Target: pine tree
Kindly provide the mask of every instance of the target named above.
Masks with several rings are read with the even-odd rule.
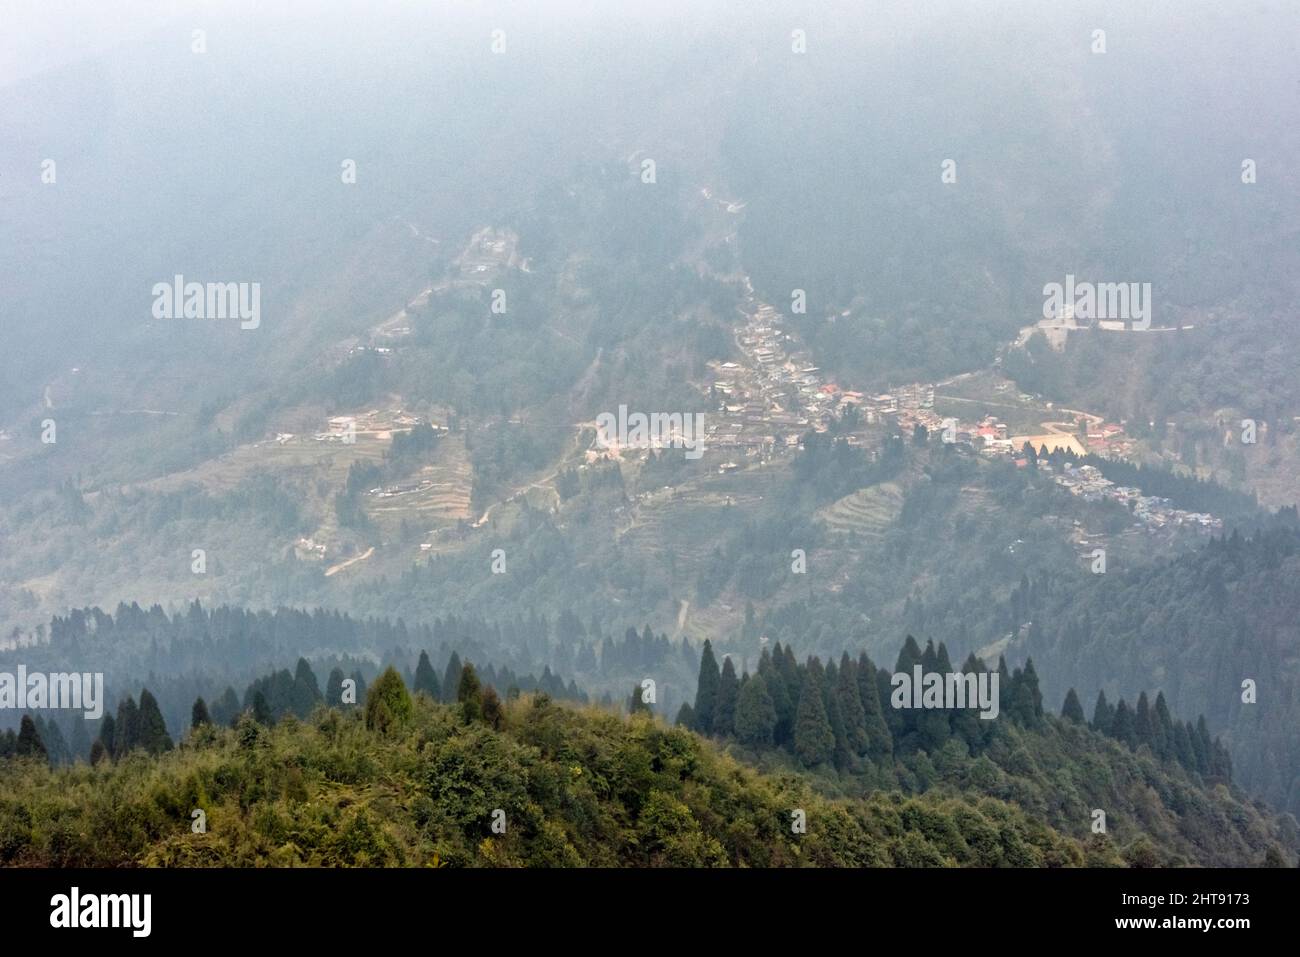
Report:
[[[413,709],[410,695],[400,675],[393,667],[389,665],[368,690],[365,700],[365,722],[368,729],[385,734],[405,724],[410,720]]]
[[[1067,693],[1062,710],[1062,717],[1068,720],[1082,725],[1086,723],[1084,713],[1074,688],[1072,686]]]
[[[1111,732],[1111,736],[1131,748],[1136,748],[1137,740],[1133,716],[1125,700],[1121,698],[1115,709],[1114,719]]]
[[[1134,734],[1138,746],[1145,745],[1154,751],[1154,745],[1155,737],[1153,716],[1145,690],[1139,693],[1134,719]]]
[[[128,695],[126,699],[119,703],[116,724],[116,750],[113,757],[128,755],[139,744],[138,707],[132,696]]]
[[[101,743],[107,756],[112,757],[116,754],[116,723],[114,717],[110,714],[106,714],[101,721],[100,730],[96,740]]]
[[[706,639],[702,650],[695,702],[693,707],[696,730],[703,734],[713,733],[714,717],[721,678],[710,640]]]
[[[1230,784],[1232,773],[1232,765],[1230,753],[1227,748],[1217,736],[1213,741],[1211,756],[1211,777]]]
[[[870,741],[866,726],[866,717],[860,694],[856,665],[845,651],[841,657],[835,694],[844,725],[848,747],[853,755],[864,756],[869,752]]]
[[[324,700],[319,688],[316,675],[305,658],[300,657],[297,663],[293,683],[291,711],[300,717],[306,717],[317,704]]]
[[[684,702],[678,712],[675,722],[676,726],[688,729],[692,729],[695,725],[695,717],[692,705],[688,702]]]
[[[1173,751],[1179,763],[1188,771],[1196,771],[1196,755],[1186,723],[1179,721],[1174,724],[1173,737]]]
[[[834,742],[832,760],[835,767],[840,770],[847,769],[853,757],[849,744],[844,720],[839,707],[839,700],[835,692],[838,682],[838,671],[832,662],[828,664],[826,671],[822,678],[823,688],[823,702]]]
[[[31,757],[47,761],[49,756],[45,745],[32,718],[25,713],[21,719],[19,732],[17,739],[15,752],[18,757]]]
[[[197,729],[205,725],[209,725],[212,723],[206,703],[201,695],[195,701],[192,707],[191,720],[191,729]]]
[[[797,708],[794,735],[795,752],[805,766],[810,767],[826,762],[833,757],[835,744],[834,736],[825,709],[820,677],[821,668],[812,666],[816,663],[815,657],[803,670],[803,680]]]
[[[886,712],[885,716],[897,749],[911,750],[915,745],[918,710],[911,708],[895,708],[891,706]],[[910,681],[913,677],[915,666],[922,665],[923,654],[914,637],[908,634],[897,658],[893,674],[906,674]]]
[[[775,707],[767,688],[767,682],[762,674],[756,674],[747,681],[740,690],[734,722],[736,735],[742,743],[759,748],[772,746],[777,717]]]
[[[772,655],[765,649],[760,658],[758,673],[763,676],[768,694],[772,701],[776,715],[776,721],[773,731],[773,745],[789,745],[791,740],[796,701],[789,694],[786,681],[781,671],[783,665],[784,653],[779,642],[775,646]]]
[[[914,665],[922,663],[923,653],[913,636],[908,634],[897,658],[895,669],[895,673],[906,673],[911,677]]]
[[[1199,715],[1193,736],[1193,742],[1197,763],[1197,770],[1203,775],[1207,776],[1211,774],[1212,770],[1213,747],[1204,715]]]
[[[735,712],[739,693],[739,683],[736,675],[732,657],[728,655],[724,659],[721,671],[713,720],[712,733],[717,736],[728,736],[734,733]]]
[[[639,682],[634,682],[630,696],[628,700],[628,713],[631,715],[641,712],[650,713],[652,709],[643,699],[643,690]]]
[[[1104,690],[1100,690],[1094,708],[1094,713],[1091,724],[1092,729],[1097,732],[1109,736],[1113,736],[1114,710],[1108,703]]]
[[[441,684],[441,689],[447,703],[454,703],[459,690],[462,670],[462,662],[457,652],[453,651],[444,672],[443,680]]]
[[[864,725],[869,742],[868,756],[877,760],[892,753],[893,747],[892,737],[884,716],[879,693],[877,678],[878,669],[864,651],[860,656],[856,666],[859,694],[864,714]]]
[[[171,750],[173,746],[157,701],[148,688],[142,690],[139,707],[139,744],[150,754],[154,755]]]
[[[1157,755],[1163,759],[1167,759],[1175,757],[1173,737],[1173,721],[1162,690],[1157,695],[1153,711],[1154,749]]]
[[[1027,723],[1032,727],[1037,727],[1041,725],[1044,714],[1043,703],[1039,680],[1031,656],[1026,661],[1022,674],[1027,705]]]
[[[984,720],[979,717],[979,713],[967,700],[968,707],[952,711],[950,725],[952,735],[964,742],[968,751],[972,754],[981,753],[990,740],[997,722]],[[971,652],[964,662],[960,673],[964,676],[974,674],[977,680],[983,674],[987,674],[987,669],[982,661]],[[1007,690],[999,685],[998,693],[1000,700]]]
[[[913,721],[916,732],[915,744],[921,750],[933,754],[940,750],[950,737],[950,714],[948,710],[940,708],[923,708],[915,715]],[[952,669],[949,661],[945,670],[943,662],[947,660],[946,648],[941,659],[932,640],[928,640],[921,657],[923,675],[937,674],[942,680]]]
[[[472,664],[467,662],[463,667],[457,689],[457,701],[461,709],[463,719],[467,724],[482,719],[482,695],[480,681]]]
[[[482,718],[485,724],[498,731],[503,728],[505,719],[504,710],[499,696],[492,685],[488,685],[483,691],[482,702]]]
[[[97,766],[109,756],[107,750],[102,740],[97,738],[91,746],[89,759],[92,766]]]
[[[327,679],[325,694],[326,704],[331,707],[338,707],[342,705],[342,686],[344,675],[340,667],[335,667],[331,671]]]
[[[251,704],[252,717],[254,722],[264,726],[268,726],[274,723],[273,713],[264,693],[259,689],[254,692]]]
[[[426,651],[421,650],[415,673],[413,685],[413,690],[417,693],[424,693],[434,701],[440,700],[441,694],[440,682]]]

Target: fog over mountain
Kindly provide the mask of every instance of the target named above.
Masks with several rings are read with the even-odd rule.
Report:
[[[21,3],[0,15],[0,864],[43,867],[452,866],[1295,867],[1300,850],[1300,678],[1293,581],[1300,568],[1300,348],[1300,7],[1290,2],[683,3]],[[103,707],[69,701],[58,675],[100,676]],[[195,831],[188,816],[201,791],[211,831]]]

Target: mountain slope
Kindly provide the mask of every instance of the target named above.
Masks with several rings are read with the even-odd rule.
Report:
[[[794,774],[767,776],[745,768],[696,735],[640,716],[629,719],[593,709],[573,710],[541,696],[507,703],[496,728],[418,696],[406,723],[384,732],[369,730],[360,710],[318,710],[307,723],[288,718],[270,730],[245,717],[234,730],[202,726],[177,749],[152,758],[140,751],[118,762],[53,770],[22,758],[0,764],[0,861],[9,865],[87,865],[692,866],[1061,866],[1101,864],[1159,863],[1147,839],[1121,849],[1103,835],[1068,837],[1015,805],[983,795],[936,791],[916,798],[884,791],[849,800],[818,797],[808,779]],[[1218,820],[1230,843],[1258,837],[1263,818],[1244,804]],[[194,833],[195,809],[204,811],[205,831]],[[1207,862],[1222,859],[1215,851],[1199,858]],[[807,831],[796,834],[800,811]]]

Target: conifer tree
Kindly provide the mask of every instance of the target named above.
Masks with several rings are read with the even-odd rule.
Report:
[[[1026,661],[1022,674],[1025,689],[1024,693],[1027,706],[1027,723],[1033,728],[1041,725],[1044,713],[1039,681],[1031,656]]]
[[[98,738],[91,745],[89,761],[92,766],[98,766],[107,756],[107,750],[102,740]]]
[[[435,702],[440,700],[441,694],[440,683],[436,672],[426,651],[422,650],[420,654],[414,676],[413,689],[416,693],[423,693],[430,697]]]
[[[1134,733],[1138,746],[1145,745],[1154,749],[1154,729],[1153,716],[1145,690],[1139,694],[1134,717]]]
[[[735,732],[740,741],[750,746],[759,748],[771,746],[777,719],[775,707],[767,687],[767,682],[762,674],[756,674],[741,687],[735,717]]]
[[[834,742],[832,761],[837,769],[844,770],[849,766],[853,756],[849,744],[844,720],[840,710],[838,697],[835,693],[835,688],[838,684],[838,671],[831,662],[821,680],[824,687],[824,702],[828,723],[831,729]]]
[[[950,735],[950,714],[945,708],[925,708],[912,716],[911,723],[915,730],[915,746],[931,755],[943,747]],[[932,639],[928,641],[921,655],[921,663],[924,675],[936,674],[943,678],[946,673]],[[952,670],[950,661],[947,670]],[[947,657],[945,648],[943,658]]]
[[[1211,756],[1211,777],[1226,782],[1230,782],[1232,773],[1232,765],[1230,753],[1227,748],[1217,736],[1213,741]]]
[[[1193,733],[1193,743],[1197,764],[1197,770],[1203,775],[1211,775],[1213,747],[1204,715],[1200,715]]]
[[[331,707],[339,707],[342,703],[342,686],[344,675],[340,667],[334,667],[327,678],[325,697],[326,704]]]
[[[859,694],[864,714],[864,724],[869,742],[868,756],[877,760],[892,753],[893,747],[892,737],[884,717],[878,686],[878,669],[864,651],[861,653],[856,666]]]
[[[400,675],[393,667],[389,665],[368,690],[365,700],[365,722],[368,729],[385,734],[402,726],[410,720],[413,708],[410,695]]]
[[[923,653],[913,636],[908,634],[897,658],[895,669],[895,673],[906,673],[911,677],[914,665],[922,663]]]
[[[628,711],[631,716],[639,712],[650,713],[652,709],[643,699],[643,690],[639,682],[634,682],[628,702]]]
[[[702,650],[695,702],[693,707],[696,730],[703,734],[711,734],[713,730],[714,718],[721,676],[710,641],[706,639]]]
[[[764,678],[767,691],[772,701],[776,714],[776,723],[773,730],[773,744],[779,746],[791,745],[797,698],[790,694],[787,680],[783,672],[785,664],[784,651],[778,641],[769,659],[766,650],[760,659],[759,672]]]
[[[821,675],[824,699],[824,704],[828,710],[828,717],[831,703],[838,680],[838,669],[833,658],[829,658],[823,667]]]
[[[1174,757],[1173,722],[1163,691],[1159,691],[1157,695],[1153,711],[1154,750],[1159,757],[1166,759]]]
[[[729,654],[724,659],[721,671],[715,708],[713,718],[713,735],[725,736],[734,734],[735,711],[740,690],[732,658]]]
[[[239,699],[233,687],[228,685],[213,710],[214,721],[217,720],[218,708],[221,716],[219,722],[233,728],[238,721],[241,709]]]
[[[1186,723],[1179,721],[1174,724],[1173,737],[1173,751],[1179,763],[1189,771],[1196,771],[1196,756]]]
[[[953,711],[950,725],[952,734],[962,740],[971,754],[981,753],[993,732],[996,722],[982,720],[976,708],[969,707]],[[982,662],[971,652],[964,662],[961,671],[962,675],[975,674],[977,678],[987,670]],[[999,698],[1006,694],[1006,690],[999,686]]]
[[[910,708],[896,708],[891,705],[885,709],[885,717],[893,738],[896,750],[909,750],[914,747],[917,718],[917,710]],[[914,637],[908,634],[897,658],[893,674],[907,674],[909,681],[913,680],[915,665],[923,665],[923,654]],[[890,702],[889,692],[882,697],[882,702]],[[887,688],[892,688],[887,682]]]
[[[1115,709],[1114,720],[1110,735],[1131,748],[1136,748],[1137,740],[1132,713],[1125,700],[1121,698]]]
[[[845,730],[848,747],[852,754],[863,757],[868,753],[870,742],[866,727],[866,719],[858,682],[856,665],[845,651],[841,657],[837,678],[836,695]]]
[[[268,726],[274,723],[274,716],[264,693],[259,689],[254,692],[251,704],[252,717],[254,722],[261,725]]]
[[[1068,691],[1062,709],[1062,717],[1077,724],[1085,725],[1086,721],[1082,707],[1074,688],[1072,686]]]
[[[461,679],[462,663],[458,653],[453,651],[446,667],[441,685],[441,690],[448,703],[456,702]]]
[[[1100,690],[1094,708],[1094,713],[1091,726],[1094,731],[1109,736],[1113,736],[1114,710],[1108,703],[1104,690]]]
[[[116,754],[116,723],[114,717],[110,714],[105,714],[101,722],[99,734],[96,740],[102,744],[105,752],[110,758]]]
[[[688,702],[684,702],[678,712],[675,722],[676,726],[688,729],[693,729],[696,721],[692,705]]]
[[[504,727],[504,710],[499,696],[492,685],[488,685],[483,691],[482,702],[482,716],[484,723],[498,731]]]
[[[114,758],[129,754],[139,743],[138,714],[138,707],[132,696],[128,695],[118,706]]]
[[[191,729],[197,729],[202,726],[212,724],[206,703],[201,695],[195,701],[192,707],[191,718]]]
[[[28,714],[24,714],[21,719],[19,733],[17,737],[15,752],[18,757],[30,757],[48,761],[48,752],[33,720]]]
[[[460,706],[463,719],[467,724],[482,719],[482,694],[480,681],[472,664],[466,662],[461,670],[460,679],[457,688],[457,701]]]
[[[316,675],[305,658],[300,657],[297,663],[293,681],[291,711],[300,717],[304,717],[309,714],[314,707],[323,700],[319,687]]]
[[[142,690],[139,707],[138,721],[139,723],[138,744],[150,754],[154,755],[171,750],[173,746],[157,701],[148,688]]]
[[[820,667],[814,667],[815,657],[803,670],[803,681],[797,708],[794,735],[795,752],[805,766],[810,767],[826,762],[833,757],[835,744],[834,736],[825,710]]]

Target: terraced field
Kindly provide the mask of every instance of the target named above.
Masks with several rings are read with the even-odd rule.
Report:
[[[772,471],[753,470],[728,476],[709,475],[678,487],[673,494],[658,492],[634,506],[631,522],[619,534],[620,543],[660,557],[671,551],[686,568],[693,562],[710,560],[713,549],[721,542],[727,531],[746,519],[764,500],[777,476]]]
[[[471,519],[470,500],[472,469],[462,433],[445,436],[438,444],[432,462],[403,480],[406,484],[430,482],[430,486],[385,498],[366,496],[366,513],[375,521],[410,519],[422,523],[429,528]]]
[[[896,519],[902,508],[904,495],[900,483],[890,481],[856,491],[817,511],[815,516],[832,533],[846,534],[853,533],[869,538],[880,538],[887,527]]]

